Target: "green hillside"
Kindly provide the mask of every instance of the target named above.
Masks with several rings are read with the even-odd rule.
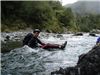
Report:
[[[63,7],[61,3],[58,1],[1,1],[1,31],[7,31],[5,32],[13,31],[17,31],[21,29],[32,28],[32,29],[37,28],[38,28],[44,31],[44,30],[46,31],[50,31],[56,33],[61,33],[65,31],[66,30],[74,32],[81,31],[87,32],[92,30],[93,29],[100,29],[100,15],[98,14],[88,14],[84,16],[78,15],[80,14],[75,14],[73,13],[71,8],[67,8]]]
[[[68,7],[70,7],[74,13],[77,13],[83,15],[84,14],[88,14],[86,13],[90,14],[88,13],[95,14],[100,14],[100,1],[78,1],[72,4],[70,4],[63,6],[67,8]]]

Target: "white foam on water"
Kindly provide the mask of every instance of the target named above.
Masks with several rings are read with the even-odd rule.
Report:
[[[34,52],[36,53],[40,50],[38,49],[30,48],[30,47],[26,45],[22,48],[26,48],[24,49],[29,53]]]
[[[88,33],[87,33],[82,36],[72,36],[72,34],[63,34],[64,39],[62,40],[59,39],[61,38],[57,38],[51,35],[50,37],[46,38],[45,37],[41,39],[43,42],[56,44],[60,44],[65,43],[63,42],[67,40],[68,44],[66,46],[65,50],[60,50],[56,49],[56,51],[50,51],[43,49],[39,48],[35,49],[33,49],[27,46],[23,46],[22,48],[18,48],[13,50],[10,52],[6,54],[1,54],[2,58],[1,61],[3,62],[2,64],[3,68],[2,70],[3,74],[9,74],[13,75],[15,72],[16,75],[20,74],[21,75],[27,74],[27,75],[31,74],[35,75],[33,74],[39,75],[46,75],[51,74],[49,73],[53,70],[56,70],[60,68],[58,67],[62,67],[75,66],[78,60],[79,55],[84,54],[82,53],[86,53],[92,49],[92,48],[96,43],[96,41],[98,37],[93,37],[88,35]],[[16,74],[17,71],[18,74]],[[100,35],[99,33],[98,35]],[[43,74],[42,73],[43,71]]]

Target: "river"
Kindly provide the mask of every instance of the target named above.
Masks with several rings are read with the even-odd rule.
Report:
[[[71,36],[74,34],[60,34],[63,36],[59,37],[54,36],[56,35],[51,35],[47,37],[42,35],[41,35],[42,37],[40,39],[45,42],[48,43],[62,44],[63,43],[67,40],[68,44],[66,46],[65,50],[55,49],[51,49],[51,52],[50,50],[40,49],[42,48],[33,49],[27,46],[22,46],[24,47],[14,49],[7,53],[1,53],[1,74],[4,75],[50,75],[51,72],[57,70],[59,70],[60,67],[65,68],[65,67],[74,66],[77,64],[78,59],[79,55],[84,54],[82,53],[87,53],[88,51],[92,49],[92,48],[95,44],[98,37],[94,37],[90,36],[89,35],[88,33],[84,33],[84,35],[82,36]],[[98,34],[96,35],[100,36],[100,34]]]

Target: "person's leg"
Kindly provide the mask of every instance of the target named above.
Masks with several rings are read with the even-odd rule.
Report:
[[[61,49],[64,49],[66,47],[67,43],[67,41],[65,41],[65,42],[62,46],[61,44]]]
[[[44,47],[44,49],[53,48],[60,48],[60,45],[56,44],[46,44]]]
[[[64,49],[67,43],[67,41],[64,41],[66,42],[62,45],[56,44],[47,44],[42,46],[42,48],[46,49],[51,48],[55,48]]]

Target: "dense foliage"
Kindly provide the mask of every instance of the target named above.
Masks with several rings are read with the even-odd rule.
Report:
[[[15,31],[20,29],[31,28],[38,28],[42,30],[46,30],[54,32],[64,32],[65,30],[76,31],[85,31],[85,32],[89,31],[93,29],[100,29],[100,15],[94,15],[90,14],[82,16],[73,14],[72,10],[70,9],[72,8],[64,8],[59,1],[1,1],[1,30],[4,31]]]
[[[76,23],[78,24],[76,24],[78,27],[80,32],[81,31],[88,32],[94,29],[100,29],[100,15],[98,15],[88,14],[83,16],[77,15],[76,20],[77,20]]]

